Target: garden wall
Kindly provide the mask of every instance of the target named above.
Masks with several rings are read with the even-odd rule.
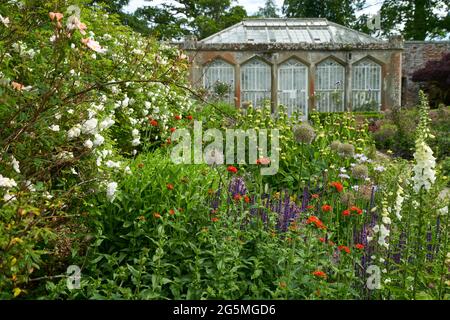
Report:
[[[402,72],[403,75],[402,80],[402,106],[410,106],[416,104],[418,100],[418,95],[419,85],[411,80],[412,74],[415,71],[424,67],[429,60],[440,60],[442,56],[445,52],[450,52],[450,41],[443,41],[439,42],[435,41],[405,41],[404,46]]]

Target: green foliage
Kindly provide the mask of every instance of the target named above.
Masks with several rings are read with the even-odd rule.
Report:
[[[139,8],[136,12],[137,17],[152,24],[153,33],[159,38],[166,39],[180,38],[186,35],[194,35],[199,38],[204,38],[239,22],[247,16],[245,9],[241,6],[234,6],[230,0],[217,1],[215,0],[196,1],[190,0],[180,0],[172,3],[166,3],[157,6],[147,5],[143,8]]]
[[[312,0],[285,0],[283,7],[283,12],[287,17],[300,18],[325,18],[333,22],[349,27],[356,26],[356,11],[363,7],[364,1],[356,0],[337,1],[337,0],[316,1]]]

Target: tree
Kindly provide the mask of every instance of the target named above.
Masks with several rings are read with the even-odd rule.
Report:
[[[151,31],[146,21],[141,19],[139,16],[134,13],[130,14],[123,11],[124,7],[129,4],[130,0],[93,0],[89,2],[91,6],[101,5],[107,12],[113,14],[117,14],[122,24],[130,26],[133,30],[142,34],[149,34]]]
[[[381,15],[383,34],[388,35],[394,32],[401,32],[406,40],[424,40],[427,38],[443,37],[450,32],[450,14],[448,13],[450,8],[450,0],[385,0],[381,9]],[[447,12],[446,16],[437,12]]]
[[[254,17],[263,18],[278,18],[279,16],[278,12],[279,8],[276,5],[273,0],[266,0],[264,7],[260,7]]]
[[[150,24],[152,29],[159,38],[179,38],[185,35],[191,34],[199,38],[204,38],[223,29],[241,21],[247,16],[246,10],[241,6],[232,6],[233,0],[177,0],[157,6],[148,5],[137,10],[136,14]]]
[[[357,25],[356,11],[362,9],[365,1],[363,0],[324,0],[320,1],[314,0],[285,0],[283,6],[283,12],[287,17],[308,18],[325,18],[333,22],[350,27]]]
[[[424,86],[425,91],[428,93],[430,100],[435,104],[443,103],[450,106],[450,52],[445,54],[444,54],[441,60],[428,61],[425,66],[425,67],[416,71],[412,75],[412,81],[417,82],[421,82]]]

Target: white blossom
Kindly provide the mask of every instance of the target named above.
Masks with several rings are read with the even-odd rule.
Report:
[[[97,127],[98,121],[96,118],[92,118],[92,119],[87,120],[83,123],[82,128],[82,132],[86,134],[95,134],[97,130]]]
[[[68,130],[67,135],[67,136],[69,140],[80,136],[81,132],[81,125],[77,125]]]
[[[17,186],[16,180],[5,177],[0,174],[0,187],[7,188],[7,189],[12,188]]]
[[[85,141],[83,145],[87,148],[91,149],[93,146],[93,142],[89,139]]]
[[[425,142],[424,140],[419,138],[416,142],[416,152],[414,153],[415,165],[413,169],[414,173],[413,180],[413,188],[415,192],[419,192],[423,186],[428,192],[436,179],[435,172],[435,167],[436,163],[435,158],[431,149]]]
[[[118,184],[115,182],[109,182],[107,185],[106,189],[106,193],[107,199],[111,202],[115,199],[117,191]]]
[[[11,156],[11,163],[13,167],[14,170],[18,173],[20,173],[20,165],[18,160],[13,156]]]
[[[4,26],[8,28],[10,23],[10,21],[9,17],[4,17],[0,15],[0,21]]]
[[[60,131],[60,129],[59,125],[53,125],[49,127],[49,129],[55,132],[56,132]]]
[[[103,136],[99,134],[95,134],[93,144],[93,146],[99,146],[103,144],[105,140]]]
[[[101,122],[99,126],[100,130],[104,130],[108,128],[114,124],[116,122],[110,118],[107,118]]]

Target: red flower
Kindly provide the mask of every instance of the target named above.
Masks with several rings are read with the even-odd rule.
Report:
[[[218,219],[220,218],[214,217],[210,220],[212,220],[212,222],[216,222],[220,220]]]
[[[237,195],[233,195],[235,196],[233,197],[235,201],[240,201],[242,197],[240,194],[235,194]]]
[[[359,243],[355,245],[356,248],[361,250],[365,248],[366,247],[362,244]]]
[[[317,194],[313,194],[310,196],[314,199],[318,199],[319,197],[319,195]]]
[[[325,238],[321,237],[320,239],[319,237],[319,241],[323,243],[325,243]]]
[[[322,211],[327,212],[328,212],[332,211],[332,207],[329,205],[327,204],[322,206]]]
[[[158,122],[156,120],[152,119],[151,121],[150,119],[150,125],[155,127],[158,126]]]
[[[227,171],[233,173],[237,173],[238,171],[238,169],[236,167],[232,166],[228,166]]]
[[[189,115],[185,117],[189,120],[193,120],[193,116],[191,115]]]
[[[363,211],[361,211],[363,210],[355,206],[352,206],[350,209],[350,211],[355,212],[359,215],[361,215]]]
[[[156,213],[153,214],[154,217],[158,219],[162,217],[161,216],[160,214],[156,212]]]
[[[349,254],[351,252],[349,247],[343,245],[339,245],[341,246],[338,246],[338,250],[341,251],[343,250],[344,251]]]
[[[171,128],[170,129],[170,130],[172,133],[176,131],[176,129],[177,128],[173,127]]]
[[[169,190],[173,190],[174,188],[173,184],[170,184],[170,183],[166,185],[167,189]]]
[[[317,270],[312,273],[315,277],[326,279],[327,276],[325,272],[318,270]]]
[[[350,210],[346,209],[348,210],[344,210],[342,213],[343,216],[349,216],[350,214]]]
[[[331,186],[335,188],[337,192],[342,192],[343,190],[343,185],[339,182],[331,182],[330,185]]]
[[[169,212],[170,215],[175,215],[175,210],[174,209],[170,209]]]
[[[244,200],[246,203],[250,203],[250,198],[246,195],[245,197],[244,195]]]
[[[182,118],[182,116],[180,115],[176,115],[175,118],[175,120],[181,120]]]

